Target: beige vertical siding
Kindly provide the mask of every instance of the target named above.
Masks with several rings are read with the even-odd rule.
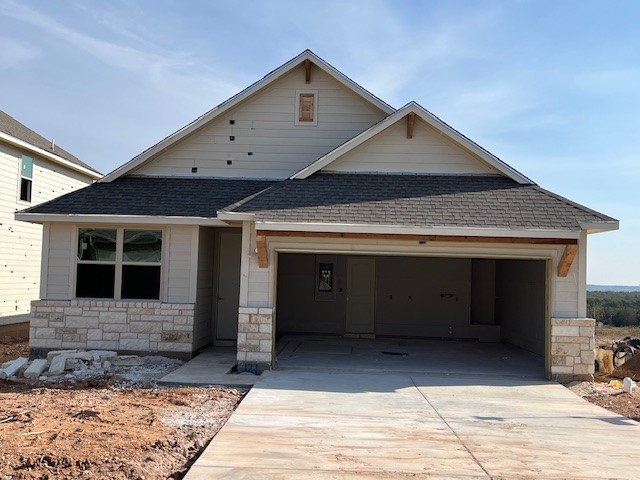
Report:
[[[293,70],[266,88],[172,147],[132,173],[138,175],[214,176],[231,177],[286,178],[385,117],[385,113],[345,87],[317,68],[313,70],[311,84],[305,84],[304,66]],[[296,91],[310,89],[318,91],[317,125],[295,125]],[[198,168],[196,175],[191,172],[192,166]]]
[[[51,223],[49,232],[48,259],[46,266],[46,271],[44,276],[47,280],[47,284],[45,287],[45,298],[50,300],[67,299],[73,298],[72,288],[74,275],[72,267],[76,248],[75,229],[72,224],[64,223]]]
[[[195,300],[195,290],[196,286],[191,277],[195,275],[194,266],[197,268],[197,242],[194,249],[194,238],[197,239],[198,231],[198,227],[190,226],[172,226],[170,229],[170,239],[168,265],[168,270],[165,275],[168,295],[166,301],[170,303],[188,303]]]
[[[83,187],[91,183],[90,179],[83,175],[32,154],[0,143],[0,325],[12,316],[30,313],[30,302],[40,297],[40,268],[42,244],[42,227],[39,225],[16,221],[13,216],[16,211],[30,207]],[[22,154],[29,155],[33,160],[32,202],[19,201],[20,162]],[[52,291],[54,298],[66,297],[69,288],[67,284],[58,289],[65,282],[57,278],[52,278],[54,285]],[[66,248],[59,241],[57,250],[53,252],[54,257],[59,254],[60,248]],[[59,265],[54,263],[54,276],[60,274]],[[54,235],[60,236],[60,229],[54,228]]]
[[[406,138],[406,120],[401,120],[357,147],[324,168],[325,171],[364,172],[389,172],[435,174],[499,174],[496,170],[468,151],[449,140],[422,120],[416,119],[412,139]]]

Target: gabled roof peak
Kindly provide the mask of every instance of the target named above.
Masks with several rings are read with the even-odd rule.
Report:
[[[378,123],[328,153],[292,176],[291,179],[304,179],[328,165],[353,149],[399,121],[410,114],[414,114],[451,140],[474,154],[504,175],[522,184],[535,184],[531,180],[505,163],[496,156],[474,142],[414,101],[410,101]]]
[[[255,93],[261,90],[298,66],[307,59],[322,69],[337,81],[369,102],[387,114],[394,112],[394,108],[349,78],[310,50],[306,49],[298,55],[266,75],[264,77],[175,132],[103,177],[100,182],[110,182],[130,172],[161,152],[235,106]]]

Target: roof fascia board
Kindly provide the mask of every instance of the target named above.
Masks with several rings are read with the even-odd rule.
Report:
[[[28,151],[73,170],[88,176],[95,180],[99,179],[103,176],[101,174],[69,161],[57,155],[35,146],[29,143],[7,134],[3,132],[0,132],[0,139],[12,145]]]
[[[346,142],[311,164],[290,177],[290,179],[304,179],[328,165],[340,157],[402,119],[406,115],[413,112],[428,124],[459,145],[468,150],[508,177],[521,184],[533,184],[531,180],[510,167],[499,159],[470,140],[442,121],[415,102],[410,102],[377,124],[366,130],[352,139]]]
[[[204,125],[237,105],[275,81],[296,67],[302,62],[307,59],[319,66],[336,80],[374,105],[389,115],[396,110],[350,79],[310,51],[306,50],[237,94],[167,137],[121,166],[104,176],[100,182],[110,182],[126,174],[200,128]]]
[[[194,217],[160,216],[113,215],[92,215],[70,214],[54,214],[22,213],[18,212],[14,215],[16,220],[34,223],[53,222],[97,223],[122,224],[157,224],[182,225],[229,226],[227,222],[216,218]]]
[[[235,212],[229,212],[217,211],[217,218],[221,220],[236,221],[253,221],[255,217],[255,213]]]
[[[341,233],[367,233],[390,234],[423,235],[464,236],[508,237],[539,238],[579,239],[581,231],[532,229],[511,229],[489,228],[457,227],[415,227],[380,225],[315,223],[273,222],[256,221],[256,230],[320,232]]]
[[[609,221],[611,222],[593,223],[584,223],[580,226],[588,233],[598,233],[610,231],[614,231],[619,230],[619,221]]]

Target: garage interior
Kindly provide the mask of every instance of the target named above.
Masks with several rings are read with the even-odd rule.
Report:
[[[346,345],[355,339],[380,342],[403,339],[405,348],[419,340],[454,340],[468,350],[482,344],[497,343],[535,354],[540,360],[544,359],[547,291],[546,284],[546,260],[348,255],[324,255],[293,253],[279,253],[278,258],[276,339],[299,337],[315,340],[316,351],[322,351],[319,341],[332,343],[333,347],[324,349],[329,353],[343,351],[337,345]],[[335,342],[343,338],[346,342]]]

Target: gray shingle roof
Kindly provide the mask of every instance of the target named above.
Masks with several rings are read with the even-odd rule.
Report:
[[[177,216],[215,218],[218,210],[235,203],[273,185],[274,181],[237,179],[207,179],[185,178],[143,177],[125,177],[109,183],[97,183],[50,201],[25,210],[24,213],[65,214],[133,215],[152,216]]]
[[[446,227],[460,227],[580,230],[581,224],[611,222],[616,220],[544,190],[536,185],[523,185],[504,177],[494,176],[339,174],[317,173],[307,179],[286,181],[253,198],[227,209],[236,212],[253,212],[256,220],[313,223],[335,223]]]
[[[345,174],[317,173],[307,179],[279,181],[211,178],[124,177],[109,183],[97,183],[24,211],[25,213],[172,216],[215,218],[218,211],[254,213],[256,220],[311,223],[334,223],[442,227],[579,230],[584,223],[608,223],[616,220],[543,190],[537,185],[523,185],[505,177],[493,176]]]
[[[96,169],[83,162],[73,155],[57,145],[52,149],[52,142],[22,124],[6,113],[0,110],[0,131],[25,142],[33,146],[37,147],[54,154],[72,163],[90,170],[94,172],[99,173]]]

